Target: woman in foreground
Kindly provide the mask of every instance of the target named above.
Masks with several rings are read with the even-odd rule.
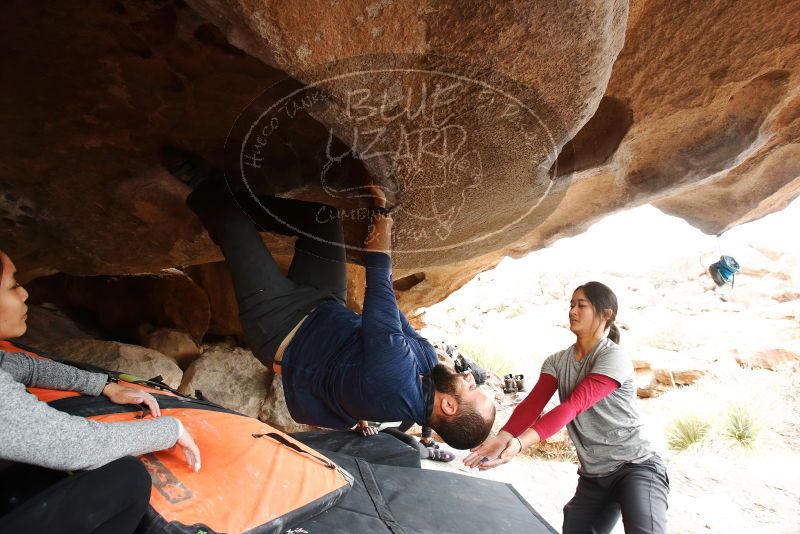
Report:
[[[190,434],[176,418],[161,416],[156,399],[147,392],[111,382],[105,374],[85,371],[53,361],[30,356],[4,340],[20,337],[26,330],[28,292],[15,281],[15,267],[6,255],[0,251],[0,478],[3,497],[0,501],[0,532],[97,533],[132,533],[146,511],[151,489],[151,478],[141,462],[131,457],[180,445],[191,469],[200,470],[200,453]],[[145,404],[155,418],[137,422],[101,423],[58,411],[26,391],[25,386],[75,391],[92,396],[104,395],[116,404]],[[62,471],[81,471],[66,478]],[[48,469],[26,468],[22,463]]]
[[[633,364],[619,346],[619,332],[615,324],[618,306],[616,296],[608,287],[598,282],[590,282],[577,288],[572,295],[569,315],[570,329],[576,336],[575,344],[548,357],[544,362],[539,380],[527,398],[517,406],[507,424],[498,434],[474,449],[464,462],[467,466],[488,469],[509,461],[524,449],[548,438],[566,425],[579,459],[579,480],[575,495],[564,508],[563,534],[610,533],[621,516],[626,533],[665,533],[669,481],[664,463],[643,434],[643,427],[636,404]],[[541,412],[557,389],[561,404],[540,418]]]

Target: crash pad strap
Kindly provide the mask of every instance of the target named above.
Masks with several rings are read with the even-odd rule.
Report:
[[[324,464],[328,469],[336,469],[336,465],[330,461],[320,456],[315,455],[303,449],[296,444],[290,441],[278,433],[270,432],[271,433],[257,434],[251,434],[255,438],[268,437],[295,451],[309,456]]]
[[[90,417],[120,413],[135,412],[144,412],[142,405],[132,405],[128,404],[122,405],[113,403],[103,396],[94,397],[80,395],[82,396],[72,396],[48,402],[51,407],[73,416]],[[231,410],[208,403],[153,393],[152,395],[156,398],[160,408],[165,409],[196,409],[223,412],[235,415],[241,415]]]
[[[360,458],[356,457],[354,459],[358,468],[366,490],[374,506],[379,517],[393,534],[405,534],[405,530],[401,526],[394,518],[381,492],[373,472],[368,462]]]

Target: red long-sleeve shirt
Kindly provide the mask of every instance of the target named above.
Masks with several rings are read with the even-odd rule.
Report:
[[[565,401],[539,418],[544,407],[557,389],[557,379],[550,374],[542,373],[533,389],[526,399],[516,407],[511,417],[502,429],[517,437],[529,428],[534,428],[542,441],[547,439],[593,405],[610,394],[621,385],[612,378],[599,374],[589,374],[580,382],[576,386]]]

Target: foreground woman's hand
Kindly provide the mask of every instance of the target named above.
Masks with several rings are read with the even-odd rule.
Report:
[[[485,463],[496,460],[506,448],[509,442],[513,440],[516,441],[510,433],[501,430],[497,435],[487,440],[479,446],[471,449],[471,454],[466,457],[462,463],[471,468],[480,466],[483,463]]]
[[[108,383],[100,393],[116,404],[145,404],[153,416],[158,418],[161,414],[159,406],[155,398],[148,392],[135,388],[122,385],[115,383]]]
[[[201,467],[201,460],[199,448],[188,430],[181,424],[180,426],[181,432],[176,443],[178,445],[183,449],[184,456],[188,465],[193,471],[198,472]]]

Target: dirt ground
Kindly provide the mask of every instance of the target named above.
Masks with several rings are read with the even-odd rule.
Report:
[[[657,398],[639,399],[639,405],[654,444],[666,461],[671,484],[668,518],[670,533],[800,533],[800,366],[795,360],[768,370],[739,364],[736,360],[779,350],[800,361],[800,249],[788,229],[800,225],[800,202],[795,202],[785,211],[735,229],[719,238],[703,235],[683,222],[646,207],[605,219],[585,233],[518,260],[505,260],[495,270],[484,273],[440,304],[425,310],[428,338],[451,340],[477,351],[492,364],[527,376],[532,384],[545,357],[575,341],[566,327],[567,305],[572,287],[595,278],[614,288],[620,300],[619,322],[623,327],[621,345],[633,359],[647,362],[653,369],[694,370],[703,376],[691,385],[672,388]],[[451,465],[425,461],[425,468],[446,470],[511,483],[559,531],[562,521],[562,507],[572,496],[577,482],[576,463],[520,456],[511,463],[486,472],[470,471],[460,463],[465,454],[456,450],[457,458]],[[744,268],[722,301],[704,269],[722,253],[734,255]],[[676,421],[698,418],[709,423],[709,437],[681,451],[668,447],[667,439]],[[731,410],[744,410],[752,420],[752,441],[748,447],[728,436]],[[646,386],[654,376],[647,370],[637,374],[638,386]],[[610,254],[608,236],[614,236],[617,248]],[[614,532],[623,532],[621,523]]]

